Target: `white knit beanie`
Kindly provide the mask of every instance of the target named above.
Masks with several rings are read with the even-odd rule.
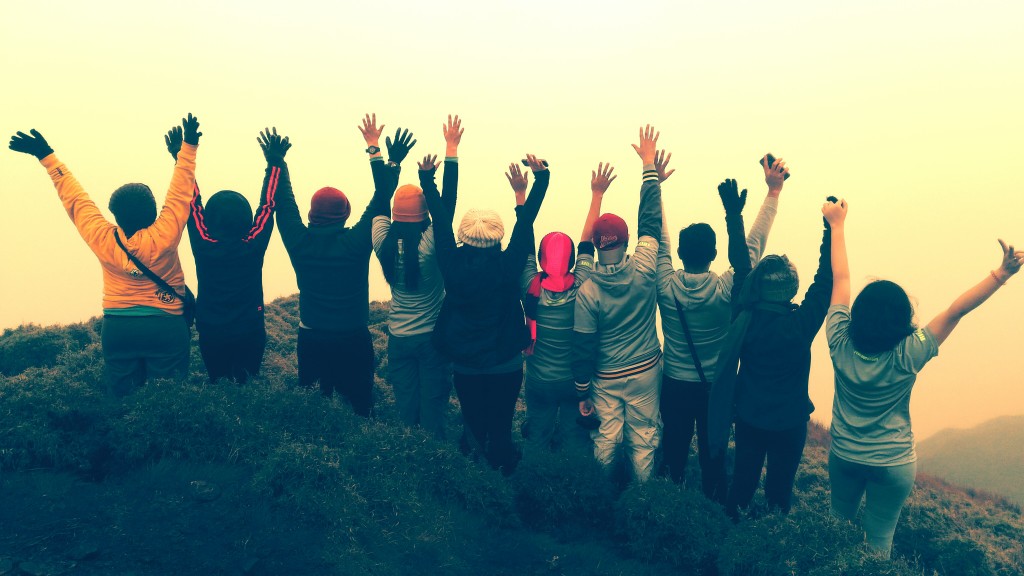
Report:
[[[500,217],[494,210],[486,210],[470,209],[462,219],[458,231],[458,238],[463,244],[479,248],[487,248],[500,244],[504,234],[504,227]]]

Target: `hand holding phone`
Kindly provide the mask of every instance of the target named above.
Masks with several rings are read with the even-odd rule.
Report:
[[[763,157],[758,160],[758,164],[766,169],[770,169],[774,165],[776,158],[770,153],[766,154],[767,158],[767,166],[761,163],[765,160]],[[786,180],[790,177],[790,173],[787,171],[784,175],[783,180]]]

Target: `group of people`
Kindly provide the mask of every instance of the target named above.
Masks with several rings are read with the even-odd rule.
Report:
[[[525,383],[528,443],[537,447],[585,448],[608,468],[623,451],[638,482],[658,471],[682,483],[695,432],[703,492],[737,518],[749,507],[766,465],[765,497],[770,508],[787,513],[813,407],[808,395],[811,344],[824,322],[835,375],[835,395],[829,468],[833,514],[853,521],[866,495],[863,525],[869,546],[888,556],[897,519],[914,483],[916,459],[908,403],[916,376],[961,319],[1019,271],[1024,254],[1001,241],[1002,263],[927,325],[918,328],[908,296],[897,284],[882,280],[867,284],[852,305],[844,231],[848,203],[831,198],[822,207],[824,221],[817,270],[799,305],[797,267],[785,257],[764,254],[789,168],[769,154],[760,159],[768,190],[748,234],[742,218],[748,192],[729,179],[717,186],[725,213],[729,269],[720,275],[710,269],[717,256],[716,232],[703,222],[679,230],[676,251],[683,267],[675,269],[661,195],[671,155],[657,148],[659,133],[649,125],[641,129],[635,149],[643,167],[635,242],[621,216],[601,212],[603,196],[617,177],[605,162],[592,172],[591,199],[578,246],[566,232],[552,231],[535,242],[534,224],[548,191],[549,163],[530,154],[505,173],[516,199],[516,220],[504,249],[505,224],[493,209],[470,209],[454,228],[462,121],[450,115],[442,130],[446,145],[441,188],[436,185],[437,155],[418,161],[418,183],[398,186],[401,165],[416,142],[407,129],[385,139],[387,161],[380,145],[384,126],[367,114],[360,126],[375,186],[371,199],[352,227],[349,196],[333,186],[315,191],[305,224],[293,196],[286,158],[291,142],[270,128],[257,138],[268,165],[256,213],[242,194],[224,189],[203,202],[194,176],[200,123],[190,114],[164,138],[176,166],[160,213],[152,192],[145,184],[125,184],[109,197],[110,223],[38,131],[15,134],[9,148],[36,156],[48,172],[69,216],[102,265],[104,282],[102,344],[107,381],[113,394],[125,395],[151,377],[183,377],[188,371],[191,317],[198,329],[200,350],[210,379],[229,378],[241,383],[259,372],[266,343],[261,267],[276,222],[299,284],[298,375],[300,384],[343,396],[362,417],[372,413],[374,354],[367,325],[369,257],[375,252],[392,293],[388,323],[388,377],[402,422],[442,437],[453,384],[466,428],[461,447],[509,475],[518,459],[511,434],[516,402]],[[177,248],[186,227],[196,264],[198,295],[194,300],[185,283]],[[725,452],[735,423],[735,466],[729,483]],[[660,309],[664,346],[655,328]]]

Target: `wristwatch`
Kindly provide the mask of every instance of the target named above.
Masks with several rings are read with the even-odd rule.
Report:
[[[364,151],[369,154],[373,155],[379,153],[381,149],[377,146],[370,146]]]

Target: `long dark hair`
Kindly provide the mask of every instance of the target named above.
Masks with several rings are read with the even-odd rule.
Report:
[[[420,276],[419,255],[419,246],[423,233],[431,223],[428,219],[420,222],[392,222],[380,250],[380,260],[384,277],[389,284],[393,286],[400,263],[404,269],[404,289],[409,290],[417,290]],[[402,254],[398,250],[398,240],[402,241]]]
[[[877,354],[890,350],[917,329],[913,322],[914,310],[907,293],[898,285],[888,280],[877,280],[868,284],[858,295],[854,302],[851,310],[850,337],[855,349],[862,354],[871,355]]]

